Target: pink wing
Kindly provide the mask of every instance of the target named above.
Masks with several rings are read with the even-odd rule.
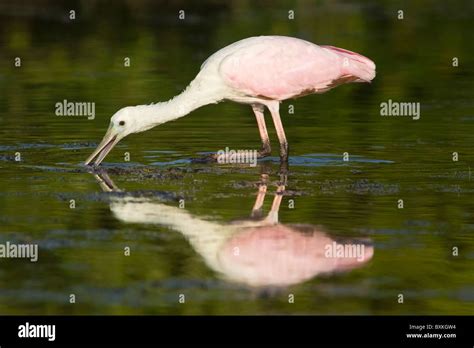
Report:
[[[282,100],[311,93],[321,93],[341,83],[359,81],[371,81],[375,75],[375,65],[370,59],[353,52],[329,46],[319,46],[303,40],[287,37],[274,37],[259,37],[225,57],[220,64],[219,71],[225,82],[233,88],[250,96],[256,96],[278,100]]]

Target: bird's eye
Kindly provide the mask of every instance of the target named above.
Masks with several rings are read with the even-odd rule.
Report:
[[[120,121],[119,124],[120,126],[124,126],[125,125],[125,121]]]

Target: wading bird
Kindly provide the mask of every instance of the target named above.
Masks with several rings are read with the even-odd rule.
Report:
[[[85,165],[98,165],[118,142],[129,134],[143,132],[156,126],[182,117],[202,106],[226,100],[251,105],[256,118],[263,146],[259,153],[260,158],[271,155],[270,143],[264,118],[264,108],[267,107],[273,119],[280,145],[280,157],[283,162],[288,161],[288,144],[279,113],[279,103],[284,100],[314,93],[322,93],[340,84],[352,82],[370,82],[375,76],[375,65],[373,61],[359,54],[343,49],[330,46],[320,46],[300,39],[281,36],[259,36],[241,40],[221,49],[209,57],[202,65],[199,73],[183,92],[169,101],[148,105],[129,106],[121,109],[113,115],[108,129],[103,139],[96,149],[86,161]]]

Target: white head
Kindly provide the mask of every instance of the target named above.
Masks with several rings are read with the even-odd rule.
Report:
[[[85,162],[86,165],[94,164],[98,166],[106,156],[118,142],[129,134],[143,132],[167,121],[162,112],[160,104],[151,105],[131,106],[125,107],[116,112],[112,117],[107,131],[101,142],[96,149]],[[151,111],[154,117],[150,117],[150,113],[146,111]],[[149,110],[152,106],[154,110]]]
[[[113,115],[108,129],[103,139],[97,148],[85,162],[86,165],[93,164],[98,165],[119,141],[129,134],[142,132],[169,121],[185,116],[193,110],[201,106],[221,100],[222,96],[213,89],[201,90],[200,84],[193,85],[193,82],[184,92],[168,101],[154,104],[146,105],[131,106],[123,108]]]

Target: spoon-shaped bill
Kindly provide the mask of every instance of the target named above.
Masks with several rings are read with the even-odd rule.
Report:
[[[118,143],[120,139],[117,133],[112,125],[110,125],[104,137],[101,142],[98,146],[85,162],[85,165],[99,165],[116,144]]]

